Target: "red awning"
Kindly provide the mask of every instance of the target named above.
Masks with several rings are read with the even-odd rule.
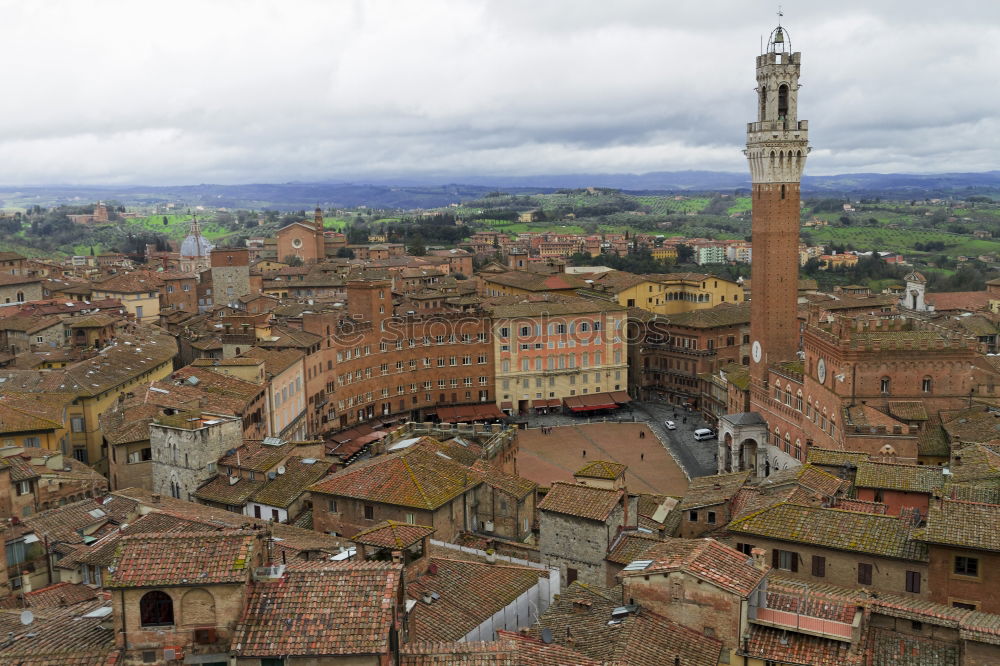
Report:
[[[509,401],[505,401],[501,403],[501,409],[513,409],[513,403]]]
[[[482,404],[480,405],[476,405],[476,409],[477,419],[484,420],[497,419],[501,419],[507,416],[499,410],[494,404]]]
[[[548,406],[548,400],[544,399],[537,399],[532,401],[532,407],[537,409],[538,408],[544,408]]]
[[[548,399],[548,407],[552,408],[553,407],[557,407],[561,406],[562,402],[559,398]]]
[[[610,392],[610,396],[612,400],[619,404],[626,404],[632,401],[627,392],[621,391]]]
[[[462,405],[451,407],[438,407],[437,414],[441,421],[450,423],[467,422],[481,420],[501,419],[507,417],[494,404],[486,404],[482,405]]]

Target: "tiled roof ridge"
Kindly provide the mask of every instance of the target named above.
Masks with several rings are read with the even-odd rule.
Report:
[[[256,536],[260,534],[258,530],[238,529],[230,529],[230,531],[212,530],[194,530],[180,533],[162,532],[152,532],[132,534],[122,534],[121,539],[125,541],[145,540],[168,539],[191,538],[195,537],[224,538]]]
[[[998,504],[958,498],[952,498],[944,497],[940,499],[948,502],[964,504],[970,505],[987,506],[995,507],[1000,506],[1000,504]]]
[[[471,560],[465,559],[444,557],[437,555],[432,555],[430,559],[446,562],[451,562],[465,565],[474,564],[480,564],[495,569],[513,569],[532,572],[541,576],[544,572],[543,570],[535,567],[531,567],[524,565],[519,565],[511,563],[504,563],[501,559],[494,563],[489,564],[476,560]]]
[[[411,467],[406,455],[400,457],[403,464],[414,486],[420,494],[425,506],[430,509],[433,509],[433,506]]]

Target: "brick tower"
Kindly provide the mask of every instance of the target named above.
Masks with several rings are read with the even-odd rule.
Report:
[[[766,52],[756,58],[756,73],[758,85],[758,120],[748,124],[746,154],[750,166],[752,185],[752,271],[751,330],[752,343],[751,376],[758,384],[766,380],[768,364],[797,359],[799,332],[797,316],[798,252],[800,217],[800,180],[808,152],[807,121],[797,119],[797,95],[799,87],[800,53],[792,52],[788,33],[780,25],[771,32]]]

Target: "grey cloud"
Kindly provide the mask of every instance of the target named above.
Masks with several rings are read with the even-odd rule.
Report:
[[[0,109],[0,183],[180,183],[352,179],[438,173],[458,181],[464,175],[707,169],[744,171],[744,131],[754,112],[754,58],[776,19],[771,2],[717,1],[422,0],[417,3],[384,0],[135,3],[124,1],[26,3],[0,0],[7,55],[16,54],[0,72],[0,88],[7,93]],[[852,1],[789,5],[783,20],[804,60],[799,114],[810,121],[813,145],[808,174],[884,170],[921,172],[1000,169],[1000,89],[996,67],[996,44],[1000,42],[1000,4]]]

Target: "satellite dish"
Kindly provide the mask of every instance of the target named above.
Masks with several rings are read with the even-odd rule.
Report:
[[[277,473],[280,475],[284,474],[286,470],[284,466],[279,466],[277,469]]]
[[[542,641],[546,644],[551,644],[553,641],[553,635],[551,629],[546,627],[542,629],[541,635]]]
[[[34,618],[33,614],[31,610],[24,610],[20,615],[20,621],[22,625],[29,625],[33,622]]]

